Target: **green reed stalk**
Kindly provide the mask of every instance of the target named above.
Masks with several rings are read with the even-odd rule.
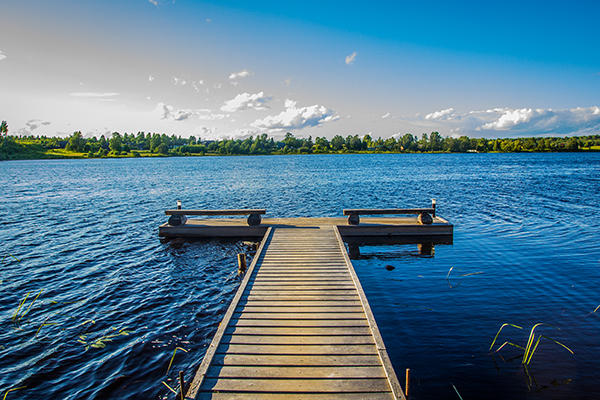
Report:
[[[172,363],[174,359],[176,353],[178,349],[183,351],[187,353],[188,351],[180,347],[176,347],[170,360],[170,362],[167,370],[166,375],[168,375],[168,373],[172,365]]]
[[[528,366],[542,338],[548,339],[563,347],[573,354],[573,351],[563,344],[554,339],[544,335],[539,335],[536,341],[535,332],[536,328],[543,325],[555,328],[559,330],[560,329],[551,325],[543,323],[538,323],[533,326],[530,332],[525,348],[510,342],[505,342],[497,349],[493,352],[497,352],[503,348],[507,344],[517,347],[524,350],[524,354],[523,356],[522,363],[524,366]],[[523,329],[524,328],[511,324],[503,324],[496,335],[489,350],[490,352],[500,333],[505,326],[512,326],[519,329]]]
[[[3,400],[6,400],[8,393],[10,393],[10,392],[26,388],[28,386],[20,386],[22,387],[13,388],[8,390],[5,394],[3,398]]]

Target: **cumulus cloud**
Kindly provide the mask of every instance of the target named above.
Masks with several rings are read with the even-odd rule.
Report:
[[[267,101],[271,100],[271,96],[266,96],[261,90],[261,92],[254,94],[245,93],[239,94],[233,99],[225,102],[225,105],[221,107],[221,111],[228,112],[233,112],[240,111],[248,109],[263,110],[267,108],[265,104]]]
[[[426,115],[424,119],[448,119],[448,117],[451,117],[454,110],[453,108],[449,108],[444,110],[434,112]]]
[[[0,60],[2,60],[6,58],[7,57],[1,50],[0,52]]]
[[[187,82],[185,78],[183,77],[173,77],[173,79],[175,86],[183,86],[187,84]]]
[[[160,118],[158,119],[164,120],[177,121],[181,121],[185,120],[194,115],[194,111],[187,109],[175,110],[173,106],[167,105],[165,103],[159,102],[154,110],[154,114]]]
[[[149,2],[153,4],[157,7],[158,7],[158,1],[156,0],[149,0]]]
[[[154,81],[155,79],[151,74],[148,79],[149,79],[150,82]]]
[[[37,119],[32,119],[26,122],[25,123],[25,127],[20,128],[18,131],[19,135],[28,135],[32,134],[33,131],[43,126],[47,126],[51,124],[51,122]]]
[[[346,56],[345,63],[348,65],[352,65],[354,62],[357,56],[357,52],[355,51],[350,55]]]
[[[391,117],[391,115],[389,112],[387,113],[380,118],[384,119],[387,119]]]
[[[309,127],[319,126],[327,122],[330,122],[338,119],[338,116],[333,116],[333,111],[328,109],[323,106],[315,105],[307,107],[297,107],[297,103],[289,99],[285,100],[285,110],[275,116],[269,116],[265,118],[254,121],[251,126],[258,129],[271,131],[290,130],[298,130]]]
[[[88,92],[77,92],[75,93],[70,93],[70,96],[77,97],[96,98],[100,98],[117,96],[120,94],[118,93],[108,93]]]
[[[490,137],[507,136],[522,136],[584,134],[600,129],[600,107],[593,107],[556,110],[551,109],[513,108],[502,108],[474,111],[464,113],[455,111],[451,108],[427,114],[424,118],[417,116],[413,119],[413,124],[424,128],[448,132],[455,134],[477,134]]]
[[[210,109],[179,109],[177,110],[172,106],[159,101],[152,114],[160,120],[173,121],[182,121],[190,119],[195,116],[199,120],[209,121],[225,119],[228,116],[224,114],[213,114]]]
[[[567,109],[562,110],[542,109],[497,109],[494,113],[496,117],[493,121],[481,125],[475,129],[481,131],[488,130],[505,131],[530,132],[542,134],[546,133],[559,134],[567,134],[585,132],[592,130],[596,130],[600,128],[600,107],[596,107]]]
[[[253,72],[252,72],[245,69],[243,71],[237,72],[232,73],[229,77],[229,79],[233,81],[234,80],[241,78],[247,77],[248,76],[253,75]]]

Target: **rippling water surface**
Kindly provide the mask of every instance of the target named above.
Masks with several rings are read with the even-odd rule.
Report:
[[[484,398],[600,399],[600,313],[591,313],[600,303],[600,222],[597,197],[600,187],[600,154],[552,154],[373,155],[234,157],[0,162],[2,267],[0,282],[0,391],[26,386],[8,394],[7,399],[173,398],[164,383],[176,388],[175,376],[180,369],[191,378],[238,286],[236,253],[252,251],[247,243],[208,241],[159,241],[158,225],[166,221],[163,211],[183,199],[184,208],[266,208],[270,217],[340,216],[342,208],[423,207],[436,197],[440,215],[456,225],[453,245],[437,245],[433,255],[420,254],[417,245],[364,246],[354,264],[366,292],[398,375],[402,378],[406,368],[412,369],[412,399],[458,398],[455,388],[464,399]],[[488,348],[501,325],[509,322],[525,329],[505,328],[498,339],[524,346],[532,326],[540,322],[552,325],[538,328],[540,332],[568,346],[575,354],[543,338],[527,371],[521,367],[519,349],[508,345],[492,357]]]

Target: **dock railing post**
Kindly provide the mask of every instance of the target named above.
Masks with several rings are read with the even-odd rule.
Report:
[[[408,367],[406,370],[406,374],[405,391],[405,395],[407,399],[408,400],[410,397],[410,370]]]
[[[181,400],[185,400],[185,394],[184,385],[185,383],[184,378],[183,371],[179,371],[180,390],[180,398]]]
[[[436,213],[436,199],[431,199],[432,203],[432,207],[433,211],[432,217],[434,217],[435,219]]]

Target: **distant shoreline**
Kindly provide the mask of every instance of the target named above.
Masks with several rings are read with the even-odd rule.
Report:
[[[401,137],[376,140],[367,135],[361,138],[357,135],[344,137],[337,135],[330,140],[323,138],[295,138],[291,133],[287,133],[282,141],[276,141],[265,134],[244,139],[203,140],[194,137],[186,138],[140,132],[136,135],[113,133],[110,139],[103,137],[83,138],[81,132],[75,132],[68,138],[0,135],[0,160],[110,158],[171,157],[195,156],[285,155],[302,154],[443,154],[466,153],[536,153],[559,152],[600,152],[600,135],[563,137],[491,139],[480,138],[475,139],[464,136],[459,138],[443,137],[437,132],[422,135],[420,139],[408,133]]]

